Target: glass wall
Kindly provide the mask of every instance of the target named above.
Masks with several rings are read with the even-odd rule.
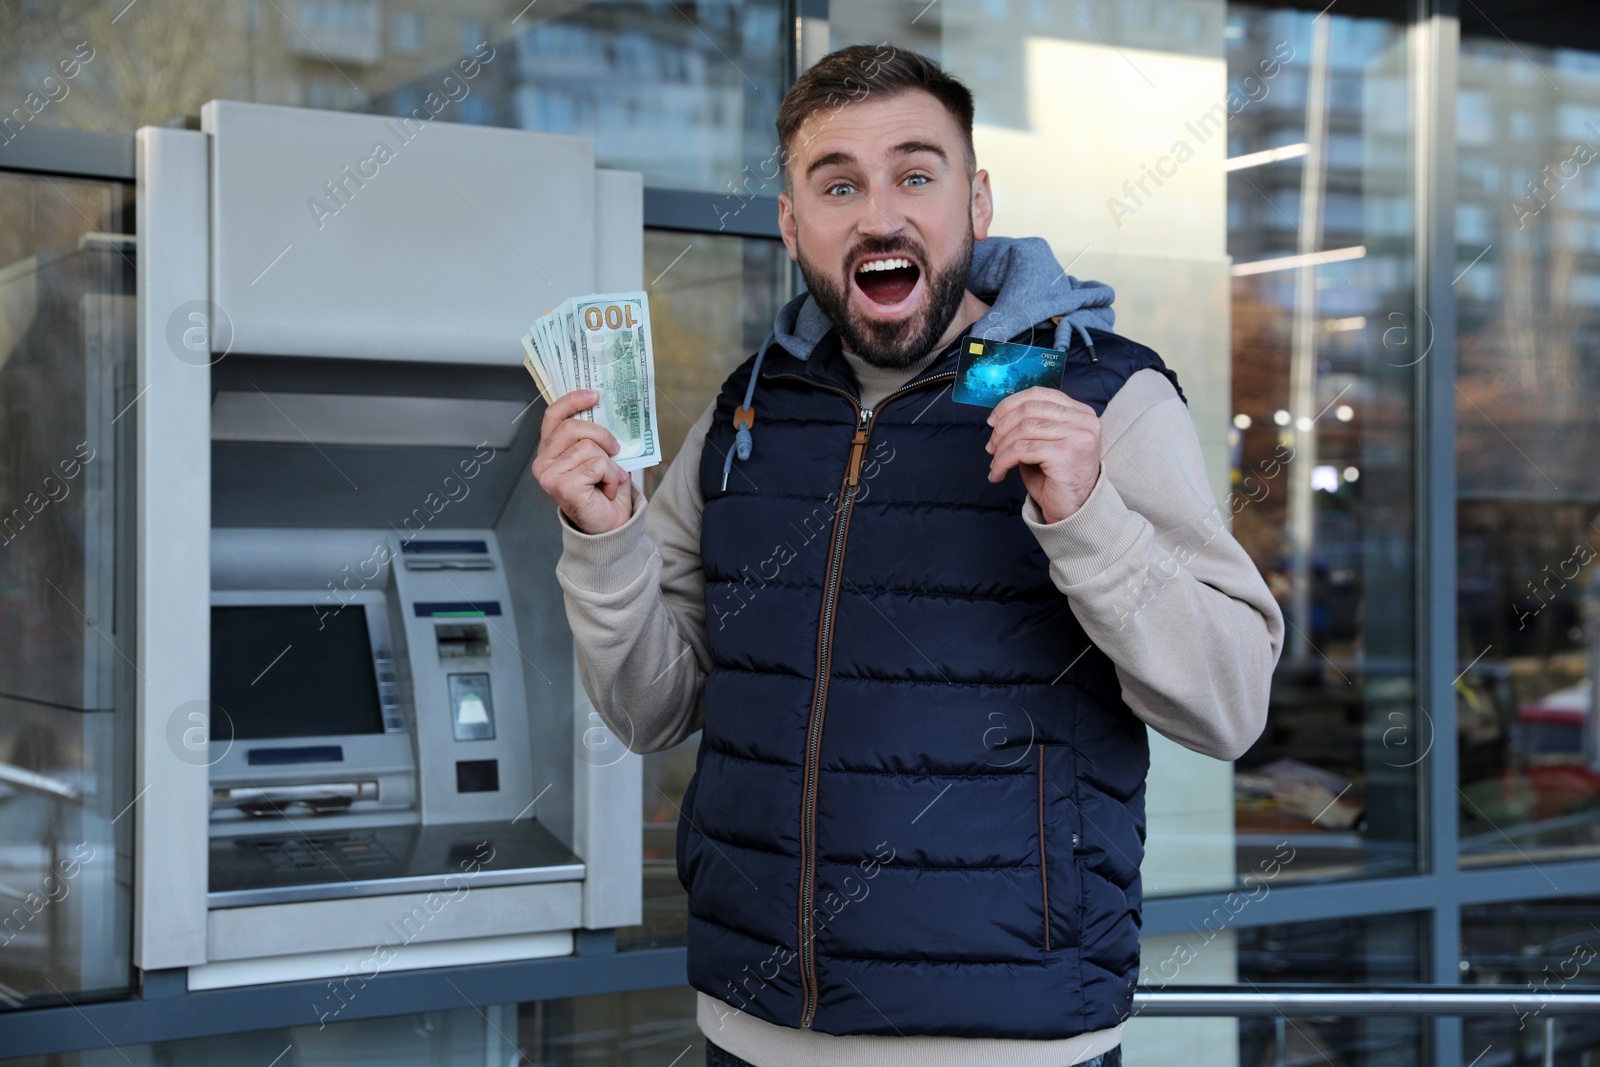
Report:
[[[1230,102],[1228,181],[1229,250],[1232,261],[1232,406],[1230,444],[1234,531],[1273,586],[1288,625],[1265,736],[1239,764],[1234,782],[1241,861],[1262,834],[1289,833],[1310,855],[1294,878],[1408,873],[1416,870],[1418,747],[1411,715],[1415,699],[1415,353],[1410,75],[1402,4],[1393,5],[1391,18],[1361,18],[1233,4],[1229,6],[1230,70],[1238,94]]]
[[[131,191],[120,185],[0,174],[0,1002],[10,1009],[79,993],[126,989],[130,976],[129,846],[131,841],[133,676],[130,467],[134,419],[120,419],[133,397],[134,283]]]
[[[0,130],[0,148],[31,125],[122,131],[197,115],[201,104],[215,98],[514,127],[592,137],[599,165],[643,172],[650,186],[742,192],[743,169],[769,157],[774,147],[772,125],[787,70],[782,0],[703,0],[674,4],[564,0],[142,0],[129,4],[63,0],[0,4],[0,100],[21,105]]]
[[[1457,105],[1456,299],[1459,337],[1456,399],[1459,587],[1458,684],[1462,865],[1523,864],[1600,855],[1600,722],[1595,713],[1595,662],[1600,653],[1600,507],[1600,474],[1593,463],[1600,383],[1600,187],[1600,40],[1568,35],[1568,48],[1506,39],[1487,16],[1464,25]]]
[[[704,1038],[692,1025],[693,1004],[677,990],[585,998],[531,1005],[423,1013],[400,1018],[334,1024],[321,1031],[309,1026],[247,1034],[140,1045],[41,1059],[0,1059],[0,1067],[203,1067],[273,1064],[277,1067],[453,1067],[469,1064],[523,1064],[545,1067],[695,1067],[704,1062]],[[1336,1017],[1295,1018],[1256,1016],[1216,1021],[1240,1032],[1243,1054],[1234,1062],[1251,1067],[1334,1064],[1338,1067],[1413,1067],[1422,1061],[1422,1021],[1404,1017],[1385,1019],[1377,1029],[1368,1021]],[[1163,1063],[1192,1063],[1192,1044],[1169,1047]],[[1198,1020],[1173,1018],[1163,1021],[1184,1029]]]
[[[466,1007],[457,1010],[417,1013],[390,1019],[347,1021],[322,1026],[310,1025],[149,1044],[128,1043],[115,1047],[37,1059],[0,1061],[7,1067],[211,1067],[215,1065],[273,1067],[455,1067],[523,1062],[518,1055],[528,1055],[528,1062],[539,1064],[573,1061],[538,1058],[539,1045],[523,1046],[523,1040],[539,1041],[537,1028],[524,1039],[516,1006],[492,1006],[482,1009]]]
[[[474,1008],[414,1013],[395,1017],[276,1028],[238,1034],[145,1044],[123,1043],[118,1047],[40,1058],[0,1059],[0,1067],[469,1067],[697,1067],[704,1062],[705,1041],[694,1020],[694,992],[685,987]]]

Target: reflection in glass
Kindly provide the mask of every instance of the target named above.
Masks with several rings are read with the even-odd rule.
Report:
[[[1268,925],[1241,929],[1237,935],[1240,979],[1258,983],[1307,983],[1387,986],[1420,982],[1423,939],[1419,915],[1405,914]]]
[[[1255,1016],[1239,1019],[1239,1064],[1336,1064],[1340,1067],[1410,1067],[1427,1062],[1424,1050],[1428,1020],[1411,1017],[1345,1018],[1329,1016],[1291,1020],[1282,1016],[1271,1017]]]
[[[0,991],[7,1009],[86,991],[121,989],[128,986],[131,912],[127,881],[131,832],[133,679],[131,536],[133,509],[128,480],[134,419],[118,419],[133,398],[133,283],[132,191],[116,185],[0,174]]]
[[[1345,17],[1234,4],[1228,8],[1230,71],[1241,95],[1230,104],[1228,206],[1233,282],[1233,406],[1229,439],[1233,460],[1232,527],[1276,592],[1288,625],[1266,735],[1239,763],[1235,783],[1241,871],[1255,842],[1287,834],[1304,852],[1291,878],[1406,872],[1415,869],[1417,771],[1428,737],[1414,710],[1414,378],[1428,330],[1413,323],[1411,137],[1406,107],[1410,74],[1400,5],[1391,19]]]
[[[492,0],[464,5],[443,0],[272,2],[257,0],[142,0],[128,9],[91,0],[65,0],[45,5],[0,5],[0,70],[19,75],[5,84],[6,106],[31,98],[19,119],[0,133],[0,164],[5,143],[35,125],[121,131],[198,114],[200,104],[215,98],[522,128],[592,137],[600,166],[641,171],[648,185],[776,196],[778,188],[744,189],[744,181],[776,148],[773,126],[785,71],[783,3],[773,0],[663,4]]]
[[[1510,986],[1522,991],[1544,994],[1600,988],[1600,899],[1575,897],[1462,908],[1462,983]],[[1600,1060],[1600,1020],[1591,1015],[1547,1015],[1536,1007],[1465,1020],[1464,1051],[1468,1059],[1489,1045],[1501,1051],[1501,1064],[1586,1064]],[[1553,1025],[1554,1061],[1545,1057],[1546,1024]]]
[[[704,1063],[705,1040],[696,1021],[696,993],[689,985],[665,989],[560,1000],[520,1005],[518,1038],[527,1062],[543,1067],[659,1067],[664,1064],[690,1067]]]
[[[642,471],[645,496],[652,495],[693,423],[715,396],[727,374],[754,352],[769,330],[778,307],[789,295],[789,260],[780,242],[672,232],[646,231],[644,276],[648,286],[658,385],[657,408],[667,449],[664,465]],[[672,749],[644,757],[644,917],[641,926],[619,932],[619,943],[630,948],[684,942],[687,900],[677,877],[675,838],[679,804],[693,772],[699,734]]]
[[[694,990],[686,987],[406,1014],[394,1017],[361,1019],[332,1015],[319,1024],[103,1049],[23,1060],[0,1059],[0,1067],[229,1067],[464,1067],[470,1065],[553,1067],[694,1067],[704,1062],[704,1039],[696,1025]],[[344,995],[352,1010],[363,1003],[363,989],[357,985]]]
[[[134,1045],[47,1057],[51,1067],[265,1067],[464,1067],[468,1064],[524,1064],[533,1067],[660,1067],[664,1064],[693,1067],[706,1061],[706,1041],[694,1019],[694,990],[684,984],[671,989],[536,1001],[522,1005],[495,1005],[373,1019],[329,1018],[324,1024]],[[43,1067],[43,1059],[0,1059],[0,1067]],[[363,1001],[359,985],[345,994],[352,1008]]]
[[[1147,992],[1181,991],[1184,986],[1303,984],[1365,986],[1387,986],[1420,982],[1421,921],[1419,915],[1409,914],[1244,927],[1252,907],[1272,892],[1267,877],[1251,879],[1210,913],[1195,918],[1188,933],[1141,938],[1140,989]],[[1319,1051],[1335,1063],[1413,1065],[1424,1062],[1419,1053],[1421,1031],[1416,1020],[1390,1017],[1273,1019],[1260,1017],[1170,1018],[1139,1016],[1123,1032],[1130,1063],[1272,1064],[1324,1062]],[[1204,1059],[1196,1058],[1195,1048],[1205,1048]]]
[[[197,1067],[263,1065],[303,1067],[457,1067],[468,1064],[548,1063],[520,1025],[516,1005],[495,1005],[373,1019],[351,1019],[332,1012],[319,1024],[109,1048],[50,1056],[47,1060],[0,1060],[2,1067],[146,1067]],[[364,989],[356,984],[339,1003],[360,1005]]]
[[[1600,340],[1600,187],[1595,176],[1600,137],[1600,41],[1573,40],[1569,49],[1510,42],[1480,20],[1463,32],[1457,112],[1457,399],[1459,679],[1460,824],[1462,865],[1531,864],[1600,854],[1600,722],[1595,712],[1595,658],[1600,655],[1600,525],[1600,481],[1594,461],[1600,373],[1593,354]]]
[[[1430,1021],[1414,1017],[1289,1017],[1281,1015],[1232,1017],[1139,1017],[1124,1027],[1123,1060],[1126,1067],[1155,1067],[1175,1064],[1215,1067],[1414,1067],[1427,1063],[1425,1035]],[[1485,1067],[1485,1060],[1474,1067]]]

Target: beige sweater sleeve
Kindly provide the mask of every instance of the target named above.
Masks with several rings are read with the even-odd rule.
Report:
[[[1154,729],[1190,749],[1224,760],[1238,759],[1260,735],[1266,722],[1271,676],[1283,644],[1284,624],[1280,609],[1252,560],[1229,532],[1211,496],[1198,439],[1189,411],[1166,377],[1152,368],[1135,373],[1107,406],[1101,420],[1102,469],[1097,483],[1078,512],[1049,525],[1031,497],[1024,504],[1023,516],[1051,560],[1052,577],[1091,640],[1113,660],[1127,705]]]
[[[1130,377],[1102,415],[1102,473],[1082,509],[1058,523],[1046,524],[1031,497],[1022,513],[1051,560],[1052,577],[1091,639],[1112,659],[1130,708],[1152,727],[1188,748],[1222,759],[1235,759],[1259,736],[1265,721],[1271,675],[1284,639],[1282,615],[1253,562],[1227,531],[1207,485],[1199,443],[1186,407],[1161,372],[1146,369]],[[575,641],[582,683],[603,720],[635,752],[657,751],[683,741],[703,724],[702,694],[709,661],[699,543],[702,501],[697,480],[701,449],[713,407],[707,406],[649,502],[631,480],[634,514],[622,527],[601,535],[585,535],[563,521],[564,553],[557,568]]]
[[[703,721],[702,693],[710,662],[705,624],[704,579],[700,556],[701,497],[698,472],[704,440],[715,407],[714,400],[694,423],[652,498],[646,501],[636,477],[628,481],[634,513],[620,528],[596,536],[577,531],[562,515],[563,551],[557,570],[574,639],[581,682],[604,723],[634,752],[654,752],[674,746],[701,728]]]

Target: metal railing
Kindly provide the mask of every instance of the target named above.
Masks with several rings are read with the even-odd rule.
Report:
[[[1481,1016],[1507,1011],[1523,1016],[1600,1013],[1600,987],[1584,990],[1565,989],[1538,991],[1526,986],[1429,986],[1351,987],[1299,985],[1252,985],[1247,990],[1236,986],[1186,986],[1180,990],[1136,988],[1132,1015],[1161,1016],[1367,1016]]]
[[[1554,1067],[1558,1047],[1556,1016],[1600,1014],[1600,987],[1583,990],[1537,990],[1532,987],[1500,986],[1410,986],[1348,988],[1332,986],[1253,986],[1247,991],[1234,986],[1187,986],[1180,991],[1136,989],[1132,1016],[1203,1017],[1269,1016],[1279,1019],[1278,1064],[1284,1064],[1282,1031],[1291,1017],[1324,1016],[1357,1017],[1388,1016],[1485,1016],[1507,1011],[1518,1017],[1519,1029],[1535,1016],[1542,1022],[1542,1067]]]

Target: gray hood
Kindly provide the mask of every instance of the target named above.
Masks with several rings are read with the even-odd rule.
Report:
[[[967,289],[992,304],[991,309],[972,326],[973,335],[994,340],[1006,340],[1036,324],[1060,314],[1053,347],[1071,348],[1074,330],[1088,343],[1087,328],[1112,330],[1114,291],[1109,285],[1068,276],[1042,238],[1008,238],[995,236],[975,243]],[[834,326],[807,292],[784,304],[774,322],[773,337],[789,354],[804,360]]]

